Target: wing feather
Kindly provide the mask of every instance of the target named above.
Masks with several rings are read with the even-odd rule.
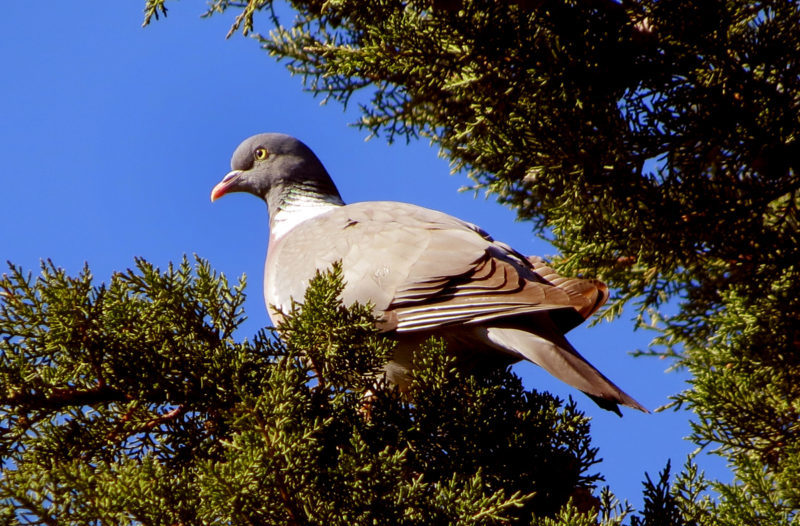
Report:
[[[298,300],[316,270],[326,268],[339,259],[343,262],[346,286],[343,296],[346,305],[355,301],[373,303],[376,313],[383,318],[382,329],[402,332],[421,331],[456,324],[476,324],[495,319],[547,311],[562,331],[569,330],[599,308],[608,296],[607,288],[600,282],[560,277],[540,258],[527,258],[504,244],[496,241],[478,227],[439,212],[401,203],[371,202],[343,206],[304,222],[279,241],[270,244],[266,266],[265,295],[268,305],[286,309],[291,298]],[[280,313],[269,307],[275,323]]]

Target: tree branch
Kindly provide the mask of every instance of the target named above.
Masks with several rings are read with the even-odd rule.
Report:
[[[8,406],[16,408],[24,407],[30,409],[51,409],[56,410],[71,406],[90,405],[113,402],[119,402],[131,399],[130,395],[101,383],[92,389],[64,388],[52,387],[49,393],[40,391],[26,391],[14,393],[8,396],[0,397],[0,406]]]

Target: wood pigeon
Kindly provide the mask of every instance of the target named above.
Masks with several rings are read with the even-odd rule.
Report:
[[[387,379],[401,387],[407,385],[414,351],[431,335],[443,338],[449,351],[470,367],[503,366],[526,358],[592,398],[599,406],[620,414],[618,404],[647,411],[585,360],[566,339],[563,334],[584,321],[608,299],[608,287],[596,280],[562,278],[537,257],[526,257],[505,244],[495,240],[478,227],[441,212],[405,203],[385,201],[345,204],[323,164],[304,143],[286,134],[266,133],[247,138],[233,153],[230,172],[212,190],[211,201],[231,192],[248,192],[264,200],[268,207],[270,234],[265,269],[264,294],[271,320],[277,325],[294,300],[301,300],[310,279],[318,269],[326,269],[341,260],[345,283],[344,304],[371,302],[380,321],[380,329],[398,342],[392,359],[386,366]]]

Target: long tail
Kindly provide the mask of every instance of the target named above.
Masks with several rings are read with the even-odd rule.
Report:
[[[535,333],[528,327],[523,328],[511,327],[489,327],[487,335],[491,343],[505,351],[517,355],[538,365],[560,380],[584,392],[601,407],[621,415],[618,404],[624,405],[645,412],[650,412],[607,378],[579,354],[559,331],[549,324],[537,324]]]

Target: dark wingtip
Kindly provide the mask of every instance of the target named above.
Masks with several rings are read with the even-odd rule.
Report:
[[[587,393],[586,393],[600,408],[616,413],[620,417],[624,416],[620,410],[617,402],[609,400]]]
[[[649,415],[650,411],[634,400],[626,395],[619,401],[610,400],[586,393],[600,408],[616,413],[620,417],[624,416],[619,408],[619,404],[641,411]]]

